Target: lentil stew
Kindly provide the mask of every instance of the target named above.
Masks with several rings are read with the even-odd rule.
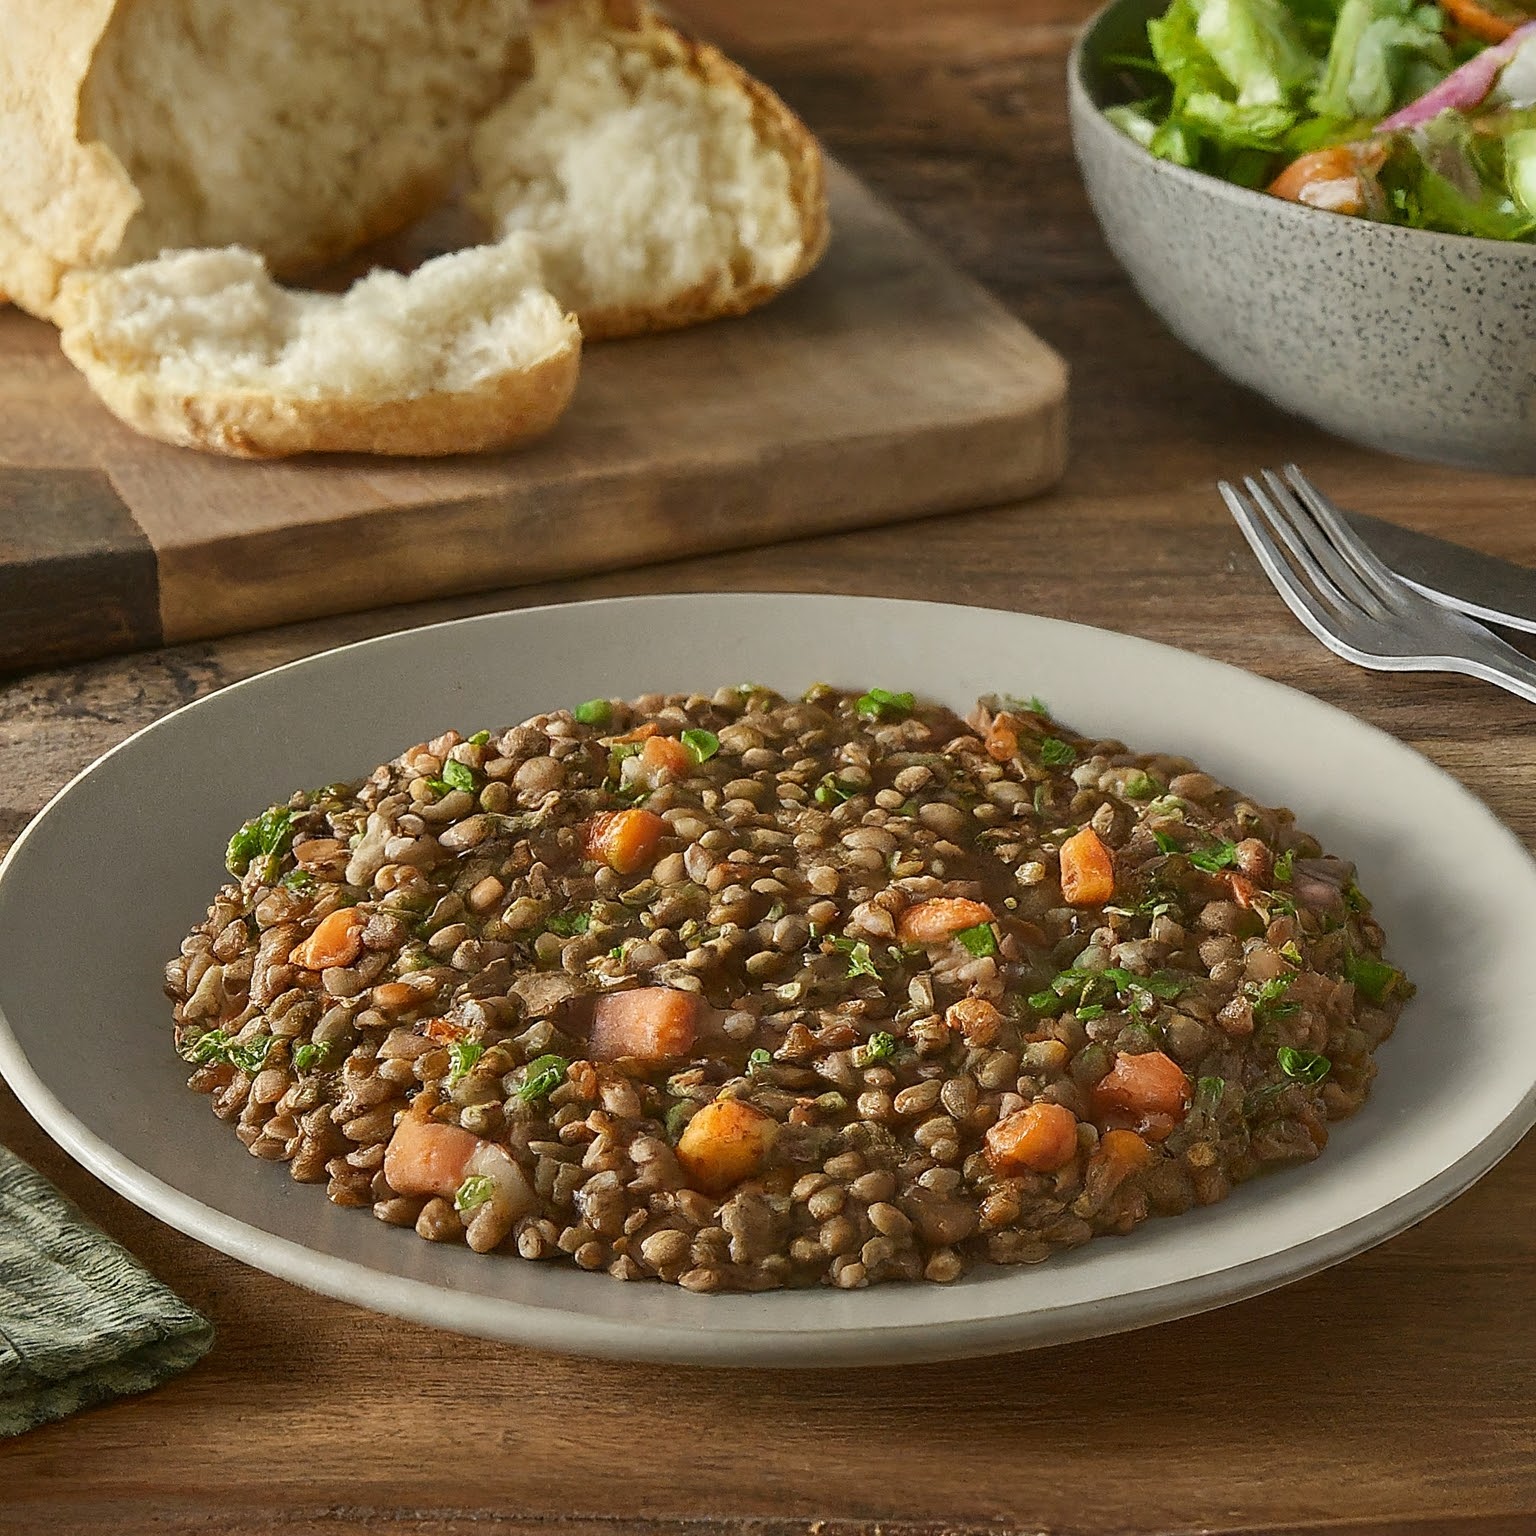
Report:
[[[1382,956],[1384,937],[1347,864],[1298,828],[1290,811],[1257,805],[1181,758],[1088,739],[1059,724],[1038,700],[982,699],[968,721],[906,693],[817,686],[795,701],[761,687],[589,702],[503,730],[418,743],[362,781],[297,794],[240,827],[227,849],[231,879],[165,970],[179,1047],[200,1090],[253,1154],[425,1238],[713,1291],[957,1278],[975,1262],[1022,1263],[1218,1199],[1262,1170],[1316,1158],[1332,1121],[1359,1108],[1411,985]]]

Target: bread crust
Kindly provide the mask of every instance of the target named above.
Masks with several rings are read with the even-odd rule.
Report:
[[[507,371],[470,390],[434,391],[404,397],[286,396],[247,387],[209,388],[193,393],[170,388],[144,369],[120,364],[103,353],[83,319],[84,310],[72,291],[81,278],[64,287],[60,346],[107,408],[127,425],[148,436],[167,443],[251,460],[311,453],[354,453],[433,457],[508,449],[528,442],[550,431],[569,405],[579,376],[581,342],[573,322],[565,346],[525,368]]]
[[[587,340],[610,340],[668,331],[748,312],[763,305],[810,272],[824,255],[830,235],[823,154],[814,135],[776,93],[711,45],[691,38],[661,18],[645,0],[595,0],[592,9],[605,37],[622,49],[644,53],[657,69],[682,69],[696,76],[709,91],[738,94],[747,99],[759,141],[781,153],[789,170],[790,192],[800,224],[802,247],[796,266],[782,282],[737,283],[731,274],[715,274],[659,305],[627,305],[577,309],[583,335]],[[554,0],[535,9],[534,29],[537,34],[540,9],[551,13],[574,0]]]

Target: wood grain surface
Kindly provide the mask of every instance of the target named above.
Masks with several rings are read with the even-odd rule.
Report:
[[[218,1344],[201,1366],[157,1392],[0,1444],[0,1531],[380,1534],[385,1533],[748,1536],[932,1536],[1007,1531],[1073,1536],[1303,1532],[1347,1536],[1525,1536],[1536,1529],[1536,1147],[1529,1139],[1474,1189],[1417,1228],[1346,1265],[1236,1307],[1116,1338],[966,1364],[784,1376],[583,1363],[440,1334],[303,1293],[192,1243],[111,1195],[67,1159],[0,1092],[0,1134],[219,1325]],[[737,588],[832,590],[962,600],[1077,619],[1185,646],[1300,687],[1388,730],[1459,777],[1532,844],[1536,710],[1483,684],[1442,677],[1383,677],[1354,669],[1315,646],[1269,590],[1211,490],[1213,478],[1293,456],[1347,504],[1536,565],[1530,483],[1398,463],[1333,442],[1226,384],[1172,342],[1137,302],[1101,245],[1071,166],[1061,85],[1062,57],[1087,7],[1071,0],[689,0],[685,8],[776,83],[835,149],[1069,359],[1074,371],[1074,453],[1062,488],[1035,502],[510,593],[513,605],[619,592]],[[0,844],[91,757],[172,707],[255,670],[341,641],[503,603],[488,597],[389,610],[28,676],[0,692]]]
[[[835,164],[829,175],[833,241],[820,267],[780,300],[739,321],[587,348],[575,403],[551,436],[519,452],[432,460],[320,455],[258,464],[178,449],[141,437],[109,416],[57,348],[52,328],[15,310],[0,312],[0,466],[0,553],[0,592],[27,596],[27,623],[0,629],[0,670],[399,602],[643,563],[660,558],[1015,500],[1053,485],[1064,464],[1066,379],[1061,363],[1012,315]],[[478,235],[452,207],[369,255],[403,268]]]

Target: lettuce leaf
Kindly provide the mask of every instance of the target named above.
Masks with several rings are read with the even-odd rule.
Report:
[[[1195,32],[1198,40],[1236,92],[1236,100],[1241,106],[1292,104],[1318,79],[1318,61],[1305,45],[1301,31],[1283,0],[1193,0],[1197,15]]]
[[[1450,51],[1441,33],[1441,12],[1437,6],[1420,4],[1415,0],[1342,0],[1322,78],[1309,103],[1314,112],[1338,119],[1363,118],[1379,121],[1397,107],[1417,98],[1444,78],[1452,66]]]
[[[1499,125],[1482,119],[1475,127],[1459,114],[1448,111],[1424,126],[1396,135],[1380,179],[1392,222],[1448,233],[1504,240],[1526,239],[1536,232],[1536,217],[1511,187],[1511,174],[1525,175],[1522,158],[1529,124],[1516,121],[1518,114],[1508,114],[1508,135],[1498,132]],[[1509,140],[1515,143],[1515,158],[1510,157]]]

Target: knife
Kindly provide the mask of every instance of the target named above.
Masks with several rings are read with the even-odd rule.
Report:
[[[1431,599],[1483,621],[1536,634],[1536,570],[1363,514],[1344,511],[1345,518],[1386,564]]]

